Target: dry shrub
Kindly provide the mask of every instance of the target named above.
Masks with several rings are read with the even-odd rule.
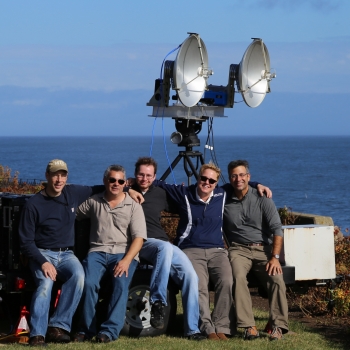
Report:
[[[18,194],[27,194],[36,193],[40,191],[44,187],[40,184],[29,184],[25,182],[19,181],[18,177],[19,173],[17,170],[12,177],[11,173],[11,169],[6,166],[2,166],[0,163],[0,192],[8,192]]]
[[[290,287],[287,293],[290,306],[299,308],[305,315],[310,317],[322,315],[344,317],[344,322],[350,322],[350,281],[349,277],[350,271],[350,237],[345,237],[344,239],[335,243],[335,251],[336,273],[340,277],[336,281],[340,283],[330,283],[325,287],[311,287],[306,294],[300,294],[291,288]]]
[[[179,220],[179,216],[178,215],[165,212],[162,212],[161,224],[164,230],[167,234],[169,238],[170,242],[174,243],[173,242],[176,236],[176,231],[178,224]]]
[[[280,217],[282,225],[293,225],[298,218],[299,216],[295,214],[292,212],[292,208],[284,206],[283,208],[279,208],[278,211],[278,213]]]

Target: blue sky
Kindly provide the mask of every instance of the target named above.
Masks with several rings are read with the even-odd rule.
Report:
[[[71,135],[147,135],[151,133],[154,118],[147,117],[152,111],[146,104],[153,94],[154,80],[159,77],[161,63],[167,53],[184,41],[189,31],[199,33],[206,44],[210,66],[214,72],[208,83],[226,86],[230,63],[239,63],[252,37],[262,37],[269,50],[272,65],[278,76],[271,83],[272,92],[258,108],[252,109],[241,103],[236,103],[234,109],[226,109],[227,119],[213,122],[218,135],[350,135],[349,101],[350,95],[350,0],[224,0],[219,2],[182,0],[118,1],[80,1],[55,1],[19,0],[15,1],[0,1],[0,115],[1,121],[0,136]],[[167,134],[173,131],[173,121],[165,120]],[[161,135],[161,127],[154,131]]]

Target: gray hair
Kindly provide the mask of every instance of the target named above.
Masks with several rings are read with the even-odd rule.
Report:
[[[249,165],[248,161],[244,160],[234,160],[236,161],[231,161],[228,165],[228,175],[230,176],[231,171],[235,168],[239,166],[244,166],[246,169],[247,173],[249,173]]]
[[[126,179],[126,174],[125,170],[123,166],[114,164],[115,165],[112,165],[108,166],[104,173],[104,178],[107,178],[110,172],[113,171],[122,172],[124,175],[124,179]]]

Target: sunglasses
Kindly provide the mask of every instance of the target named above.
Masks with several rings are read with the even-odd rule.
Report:
[[[200,176],[200,180],[203,182],[209,181],[209,184],[214,184],[218,181],[213,179],[212,179],[205,176]]]
[[[123,179],[109,178],[108,181],[109,183],[113,183],[118,182],[118,184],[123,185],[125,182],[125,180]]]

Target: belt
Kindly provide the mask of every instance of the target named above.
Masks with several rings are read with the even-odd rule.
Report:
[[[45,249],[50,250],[55,252],[64,251],[73,250],[73,247],[63,247],[61,248],[42,248],[40,249]]]
[[[232,242],[231,244],[233,245],[237,244],[245,246],[264,246],[268,244],[264,243],[251,243],[247,244],[239,243]]]

